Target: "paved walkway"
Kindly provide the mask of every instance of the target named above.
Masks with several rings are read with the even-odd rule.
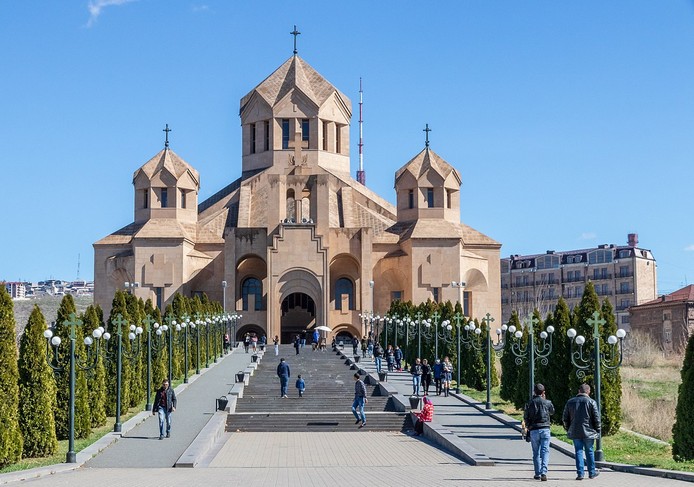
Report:
[[[199,433],[215,412],[216,398],[227,394],[235,379],[235,374],[246,367],[251,361],[251,354],[245,354],[242,348],[235,348],[233,352],[225,356],[212,367],[201,370],[201,375],[190,377],[191,381],[183,391],[177,395],[177,410],[172,416],[171,438],[158,441],[159,429],[157,416],[152,416],[126,433],[116,442],[85,464],[85,467],[172,467],[176,461]]]
[[[499,422],[495,419],[480,412],[474,407],[451,395],[447,397],[435,395],[435,386],[432,384],[429,396],[435,407],[434,420],[459,436],[476,449],[485,454],[497,464],[509,464],[526,465],[532,473],[532,451],[529,443],[525,442],[516,430]],[[407,372],[389,372],[387,382],[396,388],[401,395],[409,397],[412,393],[412,376]],[[558,465],[567,466],[575,466],[574,459],[556,450],[550,449],[550,470]],[[360,366],[369,372],[375,373],[375,365],[366,358],[366,362],[360,362]],[[424,394],[421,388],[419,394]]]

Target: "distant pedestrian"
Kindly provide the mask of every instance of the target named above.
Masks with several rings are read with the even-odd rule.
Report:
[[[223,344],[225,353],[228,353],[230,348],[230,342],[229,335],[227,334],[225,334]]]
[[[362,340],[361,338],[361,346],[362,354],[362,358],[366,358],[367,354],[368,346],[368,342],[366,336],[363,336]]]
[[[288,398],[287,392],[288,382],[291,374],[289,365],[286,362],[284,358],[281,358],[279,364],[277,368],[277,375],[280,379],[281,391],[281,398]]]
[[[436,391],[436,395],[441,395],[442,385],[443,365],[440,359],[437,358],[433,367],[433,374],[435,385]]]
[[[326,339],[327,338],[323,337],[320,342],[320,350],[323,352],[327,351],[326,350]]]
[[[422,359],[422,385],[423,391],[425,396],[429,394],[429,388],[431,384],[432,378],[432,371],[431,367],[428,363],[427,359]]]
[[[319,347],[320,339],[320,334],[319,330],[315,329],[314,329],[312,337],[312,348],[314,351]]]
[[[568,438],[573,440],[577,473],[576,480],[582,480],[584,476],[584,453],[590,479],[597,477],[599,473],[595,466],[594,453],[594,442],[599,436],[601,429],[601,420],[598,406],[595,400],[589,397],[590,393],[590,386],[584,383],[579,387],[578,394],[568,401],[563,412],[563,422]]]
[[[275,355],[278,356],[279,354],[279,345],[280,341],[278,335],[276,335],[273,340]]]
[[[420,358],[416,358],[415,363],[411,365],[410,372],[411,376],[412,374],[413,395],[420,396],[420,389],[422,374],[422,366]]]
[[[161,387],[157,390],[153,404],[152,414],[154,415],[158,414],[160,435],[159,436],[159,440],[163,440],[164,436],[169,439],[170,435],[171,425],[171,414],[176,411],[177,400],[174,390],[170,388],[168,379],[164,379]]]
[[[301,346],[301,340],[300,335],[296,335],[296,337],[294,341],[294,347],[296,351],[296,355],[300,354],[299,350]]]
[[[395,365],[394,352],[392,346],[393,345],[388,345],[388,347],[385,353],[385,356],[387,364],[387,368],[389,372],[390,372],[394,371]]]
[[[249,349],[251,342],[251,340],[250,333],[246,333],[244,336],[244,345],[245,353],[249,353]]]
[[[259,343],[261,350],[264,350],[267,343],[267,337],[264,333],[260,338]]]
[[[550,417],[555,411],[552,402],[546,399],[546,392],[543,384],[537,383],[534,387],[534,391],[533,398],[526,404],[524,414],[525,425],[529,432],[533,455],[534,475],[535,480],[547,481],[547,476],[550,448]]]
[[[356,424],[360,424],[359,428],[363,428],[366,424],[366,420],[364,408],[366,403],[368,403],[366,385],[361,379],[359,373],[354,373],[355,383],[355,391],[354,400],[352,406],[352,411],[356,419]]]
[[[396,345],[394,352],[394,354],[395,366],[398,371],[402,371],[402,363],[404,356],[402,351],[399,346]]]
[[[367,347],[367,352],[370,359],[373,355],[374,347],[374,341],[372,337],[370,336],[368,340]]]
[[[452,378],[452,372],[453,368],[451,363],[449,357],[446,356],[443,361],[442,378],[442,386],[443,392],[446,397],[449,395]]]
[[[357,356],[358,352],[357,352],[359,345],[360,342],[356,335],[354,335],[352,339],[353,355],[356,356]]]
[[[303,396],[305,389],[305,382],[301,375],[298,375],[295,385],[298,391],[299,395],[299,397],[303,397]]]
[[[430,422],[433,420],[434,406],[431,400],[426,396],[424,396],[423,401],[423,407],[421,411],[412,411],[415,415],[417,419],[414,426],[415,434],[418,436],[423,433],[423,422]]]
[[[251,345],[253,353],[257,353],[258,337],[255,333],[251,335]]]
[[[303,348],[305,347],[306,343],[306,332],[305,330],[301,332],[300,337],[300,347]]]
[[[382,367],[382,358],[384,353],[383,349],[380,344],[381,343],[376,343],[374,347],[374,359],[376,367],[377,373],[381,373]]]

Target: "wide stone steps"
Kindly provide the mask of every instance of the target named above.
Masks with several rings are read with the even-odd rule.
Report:
[[[412,432],[412,425],[408,414],[388,412],[371,412],[367,405],[366,412],[367,424],[365,428],[359,428],[355,422],[355,418],[350,412],[340,413],[317,414],[275,413],[250,413],[229,415],[227,420],[226,431],[233,432],[309,432],[314,431],[319,432],[352,431],[360,430],[375,431]]]

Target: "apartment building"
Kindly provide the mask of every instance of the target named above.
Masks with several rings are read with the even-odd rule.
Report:
[[[651,251],[638,247],[638,234],[629,234],[627,245],[605,244],[592,248],[562,251],[547,250],[544,254],[514,255],[501,260],[501,272],[502,320],[506,323],[514,310],[522,317],[538,309],[543,316],[555,309],[559,297],[563,297],[571,309],[580,302],[586,283],[592,281],[600,299],[608,298],[614,307],[618,325],[628,330],[630,322],[629,307],[657,299],[657,266]]]

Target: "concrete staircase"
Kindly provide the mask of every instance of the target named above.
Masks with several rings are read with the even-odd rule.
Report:
[[[298,356],[290,345],[280,346],[280,357],[275,357],[270,346],[236,406],[236,413],[228,415],[226,431],[258,432],[267,431],[354,431],[358,429],[350,409],[354,394],[354,372],[333,352],[312,351],[307,345]],[[378,395],[378,387],[367,385],[368,402],[366,408],[367,426],[360,431],[409,431],[413,428],[408,414],[395,412],[392,398]],[[281,398],[279,381],[275,371],[281,356],[285,358],[291,369],[291,376],[288,389],[289,398]],[[299,373],[306,382],[304,397],[299,398],[295,383]]]

